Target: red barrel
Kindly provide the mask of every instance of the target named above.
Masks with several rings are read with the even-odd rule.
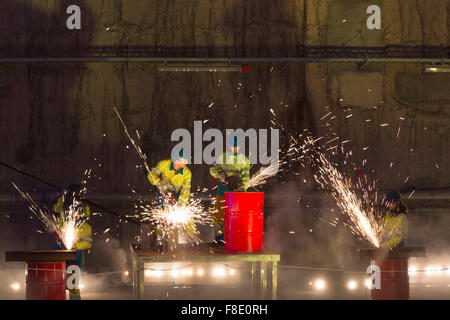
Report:
[[[224,196],[225,204],[224,210],[225,214],[224,221],[224,246],[225,252],[231,253],[246,252],[257,252],[262,250],[263,244],[264,222],[263,210],[264,208],[264,193],[260,192],[225,192]]]
[[[401,259],[399,260],[372,260],[372,264],[379,266],[381,273],[381,285],[380,289],[371,289],[372,300],[409,300],[409,287],[408,264],[408,259]]]
[[[66,300],[66,261],[61,262],[27,262],[26,295],[27,300]]]

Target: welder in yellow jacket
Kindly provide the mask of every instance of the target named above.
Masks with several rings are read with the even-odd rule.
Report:
[[[400,195],[396,191],[392,191],[388,193],[383,201],[384,206],[389,209],[383,218],[383,234],[382,245],[391,249],[393,249],[407,245],[406,244],[408,233],[408,223],[406,213],[406,208],[402,206],[400,199]]]
[[[93,237],[92,236],[92,228],[86,221],[91,213],[89,206],[83,205],[80,211],[83,215],[80,220],[81,222],[78,229],[75,246],[77,254],[77,260],[73,261],[67,261],[67,265],[76,265],[83,269],[85,268],[85,256],[87,251],[92,248]],[[69,209],[70,206],[73,205],[74,198],[80,196],[80,186],[75,184],[71,184],[63,196],[59,197],[53,207],[54,211],[60,214]],[[80,293],[80,289],[69,290],[71,300],[77,300],[81,299]],[[63,223],[64,216],[61,215],[57,218]],[[54,249],[62,249],[57,243]]]
[[[244,154],[239,152],[240,149],[238,137],[233,136],[228,141],[228,151],[222,154],[217,158],[216,162],[210,169],[211,176],[217,180],[217,187],[214,222],[216,231],[216,241],[223,240],[223,230],[224,212],[223,208],[224,204],[224,193],[231,191],[245,191],[249,188],[250,172],[250,161]]]
[[[157,186],[164,199],[168,200],[171,202],[178,202],[181,204],[186,204],[189,200],[191,185],[191,180],[192,176],[191,171],[187,168],[188,158],[187,153],[181,151],[175,155],[172,155],[172,159],[163,160],[158,163],[156,167],[154,167],[148,175],[148,179],[151,184]]]

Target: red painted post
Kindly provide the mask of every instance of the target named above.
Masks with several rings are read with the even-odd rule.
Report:
[[[373,300],[409,300],[409,287],[408,264],[408,259],[388,259],[386,260],[372,260],[372,264],[380,267],[381,277],[380,289],[375,288],[371,290],[371,295]]]
[[[26,293],[26,300],[66,300],[66,261],[60,262],[27,262]]]

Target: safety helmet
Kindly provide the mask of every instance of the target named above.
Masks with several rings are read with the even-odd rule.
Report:
[[[231,147],[238,147],[239,145],[239,140],[237,136],[232,136],[228,137],[228,145]]]
[[[71,184],[67,187],[68,191],[72,192],[73,193],[77,193],[81,191],[81,189],[80,185],[73,183]]]
[[[178,150],[173,150],[171,155],[172,161],[182,160],[189,161],[190,157],[188,153],[182,149]]]
[[[396,191],[391,191],[387,193],[385,197],[384,202],[389,203],[396,202],[400,200],[400,194]]]

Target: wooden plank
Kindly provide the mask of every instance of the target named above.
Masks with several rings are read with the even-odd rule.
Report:
[[[402,248],[397,248],[393,250],[389,250],[388,248],[359,248],[359,258],[384,259],[406,259],[412,257],[426,257],[426,251],[425,247],[400,247]]]
[[[43,250],[39,251],[9,251],[5,252],[5,261],[10,262],[22,261],[29,262],[53,262],[70,261],[77,260],[77,255],[75,250]]]

